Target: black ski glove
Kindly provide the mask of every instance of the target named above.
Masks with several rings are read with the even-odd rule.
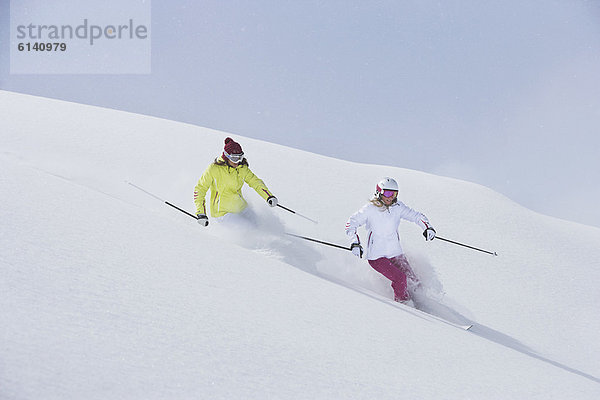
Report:
[[[356,256],[360,258],[362,258],[363,254],[363,250],[362,246],[358,243],[352,243],[350,248],[353,254]]]
[[[278,202],[278,199],[274,196],[270,196],[266,201],[270,207],[273,207],[277,206]]]
[[[436,230],[431,227],[429,227],[423,231],[423,236],[424,236],[426,241],[430,241],[434,239],[436,235]]]
[[[206,227],[209,223],[208,218],[205,214],[197,214],[197,222],[201,225]]]

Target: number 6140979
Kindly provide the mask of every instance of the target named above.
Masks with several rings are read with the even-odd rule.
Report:
[[[31,43],[18,43],[18,50],[21,51],[66,51],[67,47],[66,43],[62,43],[54,42],[55,43],[47,42],[48,43],[40,42]]]

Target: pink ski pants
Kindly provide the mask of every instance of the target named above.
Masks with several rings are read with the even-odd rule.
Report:
[[[416,278],[405,256],[404,255],[400,255],[393,258],[386,258],[384,257],[373,260],[368,260],[371,267],[393,282],[391,284],[395,297],[395,301],[405,301],[410,299],[410,294],[407,287],[407,277],[416,282]]]

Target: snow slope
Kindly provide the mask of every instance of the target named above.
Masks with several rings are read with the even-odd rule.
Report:
[[[0,91],[0,193],[0,399],[118,398],[127,399],[247,398],[480,399],[594,399],[600,397],[600,319],[596,306],[600,301],[600,229],[538,215],[481,186],[404,169],[350,163],[238,136],[254,172],[263,179],[283,204],[320,221],[318,226],[277,208],[272,210],[251,190],[246,193],[259,222],[257,230],[229,229],[212,222],[207,228],[127,184],[128,180],[193,213],[192,190],[202,171],[221,150],[226,134],[190,125],[116,111]],[[427,310],[451,319],[476,323],[469,333],[395,306],[386,280],[348,252],[284,236],[285,231],[346,245],[343,229],[346,218],[368,200],[375,182],[385,175],[399,180],[403,202],[427,214],[441,236],[498,252],[498,258],[439,241],[425,243],[418,228],[408,223],[400,229],[410,260],[428,288]]]

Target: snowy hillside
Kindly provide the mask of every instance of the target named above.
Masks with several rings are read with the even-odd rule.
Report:
[[[204,229],[188,217],[127,184],[131,182],[193,213],[192,190],[204,168],[221,152],[227,134],[177,122],[0,91],[0,194],[0,399],[229,399],[233,398],[280,399],[535,399],[595,399],[600,397],[600,315],[596,309],[600,301],[600,229],[538,215],[479,185],[384,165],[394,154],[381,154],[381,165],[365,165],[334,159],[237,136],[254,171],[285,205],[319,221],[317,225],[277,208],[271,209],[250,189],[245,194],[259,218],[257,230],[229,229],[213,224]],[[428,215],[440,236],[497,252],[498,258],[437,240],[425,242],[418,227],[408,223],[400,229],[410,260],[428,288],[427,310],[443,317],[475,324],[468,332],[394,305],[387,281],[350,253],[286,236],[285,231],[346,245],[343,229],[348,216],[368,200],[376,180],[389,175],[399,180],[402,201]]]

